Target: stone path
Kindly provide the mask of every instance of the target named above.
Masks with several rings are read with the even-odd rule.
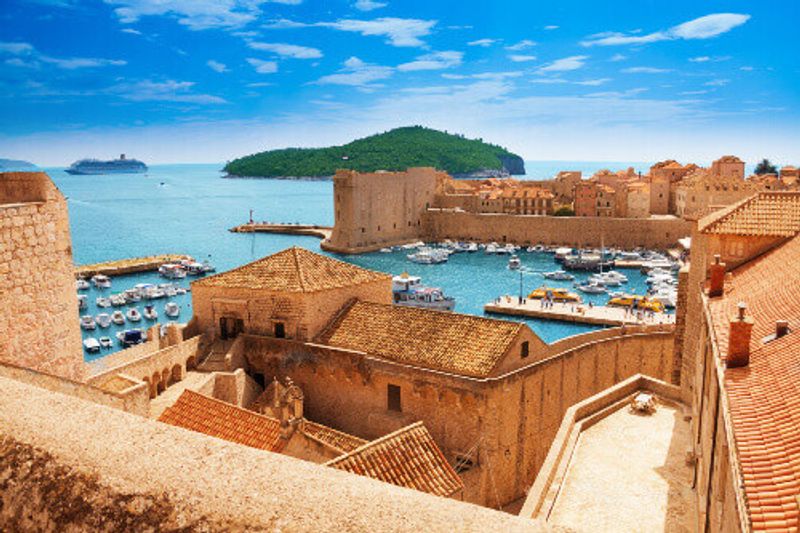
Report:
[[[656,313],[652,317],[645,313],[640,320],[636,314],[627,313],[625,308],[609,306],[594,306],[590,308],[587,304],[561,303],[557,302],[551,307],[545,308],[540,300],[528,299],[520,304],[517,297],[503,296],[497,301],[490,302],[483,307],[486,312],[501,314],[589,324],[617,326],[622,324],[641,325],[675,324],[675,314]]]

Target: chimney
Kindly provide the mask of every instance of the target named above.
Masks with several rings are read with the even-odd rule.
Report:
[[[751,334],[753,326],[753,321],[751,317],[746,316],[746,305],[743,301],[738,304],[738,312],[736,316],[732,318],[730,325],[728,343],[728,351],[726,359],[726,366],[730,368],[743,367],[749,364]]]
[[[726,270],[726,264],[721,262],[721,257],[719,254],[715,254],[714,258],[714,262],[710,267],[710,280],[709,297],[718,297],[723,295],[724,291],[724,281]]]
[[[789,333],[789,322],[786,320],[776,320],[775,339],[780,338],[784,336]]]

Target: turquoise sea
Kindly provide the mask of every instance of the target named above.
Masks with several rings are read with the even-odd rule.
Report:
[[[151,165],[148,175],[70,176],[61,168],[46,169],[68,200],[75,263],[81,264],[162,253],[188,253],[199,260],[210,259],[219,273],[294,245],[319,252],[319,240],[312,237],[229,233],[229,228],[247,221],[251,208],[256,220],[326,224],[333,223],[332,182],[313,181],[221,179],[220,165],[182,165]],[[484,304],[503,294],[519,294],[520,274],[507,269],[507,256],[487,255],[483,253],[453,254],[448,263],[437,265],[418,265],[407,261],[406,252],[376,253],[338,257],[361,266],[395,274],[405,271],[422,276],[424,283],[442,288],[457,299],[456,311],[480,315]],[[582,170],[587,174],[601,168],[619,169],[629,166],[645,171],[650,163],[604,162],[548,162],[526,162],[529,179],[547,179],[560,170]],[[117,293],[138,283],[165,283],[155,272],[115,278],[111,290],[89,290],[89,314],[114,311],[95,307],[95,298],[100,294]],[[535,332],[548,342],[593,329],[589,326],[533,320],[527,320]],[[558,268],[548,254],[523,253],[519,254],[526,270],[547,271]],[[181,322],[191,317],[191,294],[171,298],[181,305]],[[646,286],[638,271],[626,271],[630,280],[627,290],[642,292]],[[541,275],[523,274],[523,291],[528,292],[543,283]],[[109,329],[85,333],[92,336],[113,335],[118,328],[112,325]],[[167,300],[155,300],[160,321],[165,322],[163,307]],[[589,300],[602,304],[606,296],[589,296]],[[188,287],[189,277],[179,284]],[[143,319],[136,327],[147,325]]]

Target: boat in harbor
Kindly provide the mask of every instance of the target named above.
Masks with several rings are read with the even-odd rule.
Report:
[[[95,318],[97,325],[102,328],[108,328],[111,323],[111,316],[107,313],[99,313]]]
[[[521,266],[521,262],[519,258],[516,254],[513,254],[509,260],[508,263],[508,268],[511,270],[518,270]]]
[[[429,287],[422,285],[420,276],[412,276],[405,272],[402,275],[393,277],[393,300],[396,305],[415,307],[447,311],[453,311],[455,304],[455,299],[444,295],[443,291],[439,288]]]
[[[114,294],[109,297],[110,304],[115,307],[120,307],[126,305],[127,301],[123,294]]]
[[[91,278],[93,283],[96,288],[102,289],[111,287],[111,280],[108,276],[101,274],[96,274]]]
[[[101,346],[97,339],[93,337],[88,337],[83,340],[83,345],[86,351],[90,353],[95,353],[100,351]]]
[[[180,307],[177,303],[173,302],[166,302],[164,309],[165,315],[171,318],[179,317],[180,312]]]
[[[85,315],[80,317],[80,324],[81,328],[88,331],[96,329],[96,323],[93,316],[89,315]]]
[[[160,266],[158,270],[160,275],[168,279],[182,279],[186,277],[187,273],[187,268],[182,265],[178,264],[167,263]],[[191,265],[197,265],[197,269],[193,268],[191,273],[194,275],[199,275],[202,271],[202,264],[192,262]]]
[[[117,333],[116,336],[119,342],[126,348],[135,345],[143,343],[145,340],[145,338],[142,330],[138,329],[131,329],[123,331]]]
[[[575,279],[575,276],[563,270],[555,270],[557,271],[547,272],[543,274],[544,278],[552,280],[565,281],[571,281]]]
[[[112,322],[117,325],[124,325],[125,321],[125,315],[119,310],[117,310],[112,313],[111,318]]]
[[[97,307],[106,308],[111,307],[112,304],[110,299],[105,297],[99,297],[97,298],[96,299],[96,303]]]
[[[576,285],[576,289],[582,292],[589,294],[603,294],[607,292],[607,290],[602,282],[594,280],[595,281],[589,281],[585,283]]]
[[[101,347],[107,349],[112,347],[113,343],[112,339],[107,336],[103,336],[98,338],[98,340]]]
[[[137,302],[141,301],[141,294],[138,288],[133,288],[124,290],[122,294],[128,304],[129,303]]]
[[[78,309],[80,310],[84,310],[88,308],[88,300],[87,295],[83,294],[79,294],[77,295],[78,305]]]
[[[447,262],[449,255],[448,251],[443,249],[427,248],[422,248],[412,254],[408,254],[407,258],[411,261],[418,264],[437,264]]]
[[[83,290],[87,290],[90,288],[90,284],[85,279],[81,278],[76,280],[76,289],[79,291]]]
[[[635,310],[648,310],[656,312],[664,312],[664,306],[661,302],[650,297],[632,294],[624,294],[613,297],[609,300],[607,305],[612,306],[625,307],[629,307]]]
[[[156,309],[155,309],[153,305],[145,305],[143,314],[145,319],[153,321],[158,319],[158,313]]]
[[[128,159],[125,154],[121,154],[119,159],[109,160],[104,161],[95,159],[84,159],[74,162],[70,167],[65,170],[68,174],[77,175],[96,175],[119,174],[135,174],[146,173],[148,169],[144,163],[135,159]]]
[[[126,314],[127,319],[132,322],[139,322],[141,319],[141,314],[138,310],[136,307],[129,309]]]
[[[569,302],[580,303],[582,300],[578,294],[571,292],[564,288],[550,287],[542,286],[529,293],[528,298],[531,299],[546,299],[557,302]]]

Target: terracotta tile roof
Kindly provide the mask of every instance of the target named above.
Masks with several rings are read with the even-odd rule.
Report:
[[[390,360],[467,376],[483,377],[488,375],[507,352],[524,325],[516,322],[489,319],[475,316],[392,305],[363,302],[354,303],[329,324],[316,340],[322,344],[363,352]]]
[[[162,422],[254,448],[276,452],[281,452],[286,442],[280,436],[280,421],[186,389],[174,404],[163,412],[158,420]]]
[[[725,234],[790,237],[800,232],[800,192],[790,191],[774,192],[759,193],[712,214],[699,221],[698,228],[701,232],[708,234]]]
[[[344,453],[352,451],[369,442],[360,438],[311,421],[306,420],[303,425],[303,433],[315,438]]]
[[[191,286],[211,286],[259,289],[286,292],[311,292],[356,285],[381,279],[391,279],[390,275],[369,270],[297,247],[292,247],[229,271],[195,281]]]
[[[800,513],[796,498],[800,491],[800,267],[800,236],[796,236],[779,247],[734,270],[726,281],[726,293],[721,297],[709,301],[714,330],[722,357],[727,353],[729,322],[739,301],[744,301],[753,320],[750,361],[747,367],[726,369],[724,378],[737,450],[741,467],[748,510],[755,531],[786,530],[789,526],[796,527]],[[789,320],[791,332],[784,337],[764,343],[764,338],[774,332],[776,320]]]
[[[400,486],[444,497],[451,496],[464,489],[463,483],[452,467],[447,461],[422,422],[418,422],[369,443],[329,462],[325,465]]]

